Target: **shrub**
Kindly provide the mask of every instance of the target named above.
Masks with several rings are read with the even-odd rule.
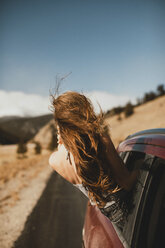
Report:
[[[125,107],[124,111],[125,117],[128,117],[134,113],[134,109],[132,104],[130,103],[132,102],[128,102]]]
[[[48,150],[53,151],[56,147],[57,149],[58,144],[57,135],[57,133],[53,131],[51,132],[52,136],[51,134],[51,139],[49,145],[48,146]]]
[[[121,115],[119,114],[117,118],[118,121],[121,121],[122,119]]]
[[[157,88],[158,96],[161,96],[165,94],[165,92],[164,85],[162,84],[160,85],[158,85]]]
[[[153,100],[156,98],[156,93],[155,93],[151,91],[152,92],[146,93],[145,94],[143,99],[143,103]]]
[[[35,148],[34,146],[35,154],[41,154],[42,148],[40,143],[39,142],[35,142]]]
[[[109,110],[105,113],[105,117],[114,116],[114,115],[122,113],[124,109],[124,107],[118,106],[119,107],[115,107]]]
[[[25,142],[21,141],[18,143],[17,150],[17,154],[21,154],[23,158],[24,156],[25,158],[25,154],[27,151],[27,146]]]
[[[140,106],[142,103],[142,99],[141,98],[137,98],[136,101],[136,106]]]

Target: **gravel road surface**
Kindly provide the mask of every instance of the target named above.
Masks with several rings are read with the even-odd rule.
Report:
[[[84,219],[87,203],[87,199],[80,191],[65,180],[54,171],[50,178],[46,187],[31,214],[28,218],[25,224],[24,229],[20,237],[16,241],[13,247],[16,248],[82,248],[82,230]]]

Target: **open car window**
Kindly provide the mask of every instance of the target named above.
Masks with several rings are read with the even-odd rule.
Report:
[[[165,160],[155,157],[151,155],[140,152],[131,151],[126,153],[123,155],[126,165],[129,170],[137,169],[137,167],[140,171],[139,177],[134,189],[132,196],[133,208],[128,214],[126,220],[122,223],[118,223],[115,227],[118,232],[122,237],[125,241],[125,247],[143,247],[148,248],[161,247],[160,245],[165,242],[165,235],[163,235],[165,216],[164,210],[165,206]]]
[[[142,199],[145,186],[149,173],[149,171],[153,162],[154,157],[141,152],[135,152],[131,151],[124,154],[120,154],[121,158],[123,155],[123,159],[126,166],[130,171],[137,169],[139,169],[140,173],[136,184],[132,190],[132,192],[129,197],[130,197],[129,201],[131,205],[127,217],[123,223],[123,221],[116,224],[117,231],[123,236],[128,246],[131,246],[131,244],[133,236],[133,231],[135,227],[136,219],[138,214],[138,210]]]
[[[165,214],[164,208],[165,208],[164,204],[165,202],[165,160],[155,157],[155,159],[151,170],[150,177],[150,183],[145,193],[146,197],[146,201],[143,202],[143,210],[141,214],[141,218],[139,218],[139,223],[137,223],[137,227],[134,233],[137,235],[134,235],[133,243],[134,247],[142,247],[143,244],[147,248],[162,247],[162,246],[165,242],[164,228]]]

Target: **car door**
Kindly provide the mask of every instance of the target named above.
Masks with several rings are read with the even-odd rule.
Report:
[[[119,155],[123,158],[128,169],[131,170],[139,168],[140,174],[138,180],[131,197],[130,202],[133,202],[133,208],[129,213],[124,223],[119,223],[114,226],[125,248],[126,247],[137,247],[141,248],[143,247],[147,248],[156,247],[162,247],[160,246],[153,246],[157,243],[163,240],[163,236],[160,231],[161,230],[162,220],[161,216],[164,216],[164,184],[165,180],[164,175],[165,162],[164,160],[148,154],[142,152],[133,151],[129,152],[124,152]]]

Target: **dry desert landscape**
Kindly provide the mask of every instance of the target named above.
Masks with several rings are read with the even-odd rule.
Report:
[[[15,241],[20,234],[24,226],[25,221],[35,205],[43,190],[52,171],[48,164],[48,159],[50,155],[50,152],[44,148],[39,156],[34,154],[34,144],[28,143],[28,151],[25,158],[21,159],[18,158],[16,153],[17,145],[1,145],[0,148],[0,248],[7,248],[12,247],[13,242]],[[125,118],[123,114],[114,116],[110,117],[105,120],[106,124],[110,127],[110,134],[113,141],[116,146],[130,134],[141,130],[153,128],[165,128],[165,95],[154,100],[137,107],[134,110],[134,114],[127,118]],[[37,140],[40,140],[44,147],[44,141],[47,144],[50,137],[49,132],[49,124],[48,124],[40,130],[36,137]]]
[[[165,128],[165,96],[163,96],[156,99],[134,108],[134,114],[127,118],[124,117],[124,113],[120,115],[121,120],[119,120],[118,115],[108,118],[105,121],[106,123],[109,127],[111,137],[116,147],[117,147],[120,142],[122,141],[129,135],[142,130],[156,128]]]

